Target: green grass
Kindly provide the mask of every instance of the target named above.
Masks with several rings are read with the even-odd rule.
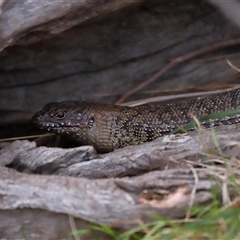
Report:
[[[232,207],[224,209],[217,207],[209,208],[201,218],[196,217],[191,219],[185,220],[177,220],[163,219],[158,215],[158,219],[151,221],[153,222],[139,224],[139,226],[121,233],[118,231],[104,224],[96,224],[91,225],[87,231],[91,233],[95,232],[96,239],[98,239],[97,232],[105,233],[108,239],[119,240],[154,240],[160,239],[169,240],[176,239],[189,240],[187,239],[211,240],[215,239],[228,240],[240,239],[239,223],[240,221],[240,208],[236,208]],[[199,212],[205,211],[204,207],[198,207]],[[85,232],[79,232],[80,237],[87,233]]]
[[[208,120],[212,119],[220,119],[225,117],[228,116],[236,114],[240,114],[240,109],[230,109],[232,110],[228,110],[221,112],[215,113],[207,115],[204,116],[197,119],[197,120],[198,121],[194,120],[186,124],[180,128],[177,129],[173,131],[172,132],[171,134],[183,133],[191,129],[198,127],[199,123],[201,123]]]

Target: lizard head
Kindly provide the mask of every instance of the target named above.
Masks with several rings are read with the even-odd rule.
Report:
[[[60,134],[68,134],[74,136],[74,134],[88,129],[92,127],[94,120],[93,115],[90,113],[86,102],[72,101],[65,102],[61,102],[59,103],[55,102],[47,104],[42,110],[35,114],[32,118],[32,122],[42,129],[46,129],[47,131],[54,132]]]

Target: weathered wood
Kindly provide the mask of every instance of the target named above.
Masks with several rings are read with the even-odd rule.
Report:
[[[214,183],[213,178],[209,178],[208,173],[204,168],[197,168],[193,171],[192,166],[204,163],[212,159],[203,152],[215,154],[215,159],[222,159],[217,154],[212,138],[213,133],[226,155],[230,149],[225,150],[225,146],[228,141],[240,141],[240,125],[224,126],[215,129],[214,133],[208,130],[203,130],[199,133],[193,132],[188,135],[171,136],[160,138],[155,141],[138,146],[132,146],[99,156],[90,147],[81,147],[74,149],[45,148],[45,147],[36,148],[33,143],[26,141],[14,142],[0,152],[1,165],[0,172],[0,194],[3,198],[0,202],[0,210],[11,210],[21,208],[28,208],[48,210],[52,212],[69,214],[90,221],[98,221],[121,227],[129,227],[137,223],[139,219],[146,220],[148,211],[155,212],[166,217],[183,217],[186,212],[186,207],[191,203],[205,203],[211,200],[212,196],[211,190],[213,186],[220,192],[222,188]],[[34,172],[36,167],[43,170],[42,174],[48,172],[65,176],[30,174],[20,173],[15,170],[3,167],[3,165],[11,164],[13,168],[17,161],[30,171]],[[239,148],[236,148],[234,155],[239,158]],[[118,177],[121,175],[139,175],[139,176]],[[67,177],[67,175],[79,176],[78,178]],[[154,171],[154,169],[161,169],[161,171]],[[191,197],[194,190],[194,199]],[[170,166],[172,161],[175,166]],[[142,171],[147,173],[141,175]]]
[[[183,217],[187,209],[183,208],[189,204],[191,197],[191,191],[195,183],[194,177],[191,169],[178,169],[162,171],[156,171],[137,177],[117,179],[112,178],[97,180],[92,180],[84,178],[75,178],[55,176],[44,176],[19,173],[13,170],[2,167],[0,169],[0,193],[2,200],[0,203],[0,209],[5,210],[23,208],[44,209],[52,212],[65,213],[90,221],[96,221],[123,227],[128,227],[137,223],[139,219],[146,218],[146,214],[150,212],[156,212],[163,216],[174,217]],[[201,203],[205,202],[211,198],[211,191],[212,183],[204,172],[199,171],[198,174],[200,180],[196,187],[197,189],[195,203]],[[154,199],[154,193],[158,194],[159,198]]]
[[[58,214],[45,210],[26,208],[22,209],[6,210],[0,210],[0,231],[1,239],[23,239],[40,240],[67,239],[71,240],[74,239],[68,235],[74,230],[70,224],[70,217],[66,214]],[[89,227],[89,223],[83,220],[75,218],[74,221],[77,229],[86,229]],[[81,240],[89,240],[96,239],[94,235],[89,235],[81,236]],[[99,240],[107,240],[106,236],[102,237],[100,231],[98,234]]]
[[[1,9],[0,14],[1,25],[0,26],[0,49],[12,44],[21,37],[27,34],[27,33],[36,31],[36,35],[30,35],[27,40],[22,40],[21,43],[28,43],[34,41],[38,41],[47,37],[58,34],[76,25],[93,18],[101,17],[120,9],[129,6],[137,0],[123,1],[116,0],[112,1],[101,0],[99,1],[81,1],[83,0],[62,2],[56,1],[27,1],[29,0],[15,1],[7,0],[0,2]]]
[[[28,172],[46,174],[54,174],[68,176],[96,178],[131,176],[152,170],[162,170],[179,167],[187,167],[185,160],[193,161],[191,163],[203,163],[205,158],[202,154],[205,152],[214,151],[216,146],[213,141],[214,134],[216,134],[219,144],[225,146],[227,141],[238,141],[240,138],[240,124],[234,124],[236,125],[222,126],[215,128],[213,133],[209,130],[203,129],[198,132],[191,132],[187,134],[181,134],[162,137],[154,141],[137,146],[131,146],[116,150],[111,153],[101,155],[97,155],[93,148],[85,146],[71,149],[52,148],[42,147],[37,148],[33,142],[23,141],[17,141],[0,151],[0,165],[5,166],[11,164],[12,167],[24,172]]]

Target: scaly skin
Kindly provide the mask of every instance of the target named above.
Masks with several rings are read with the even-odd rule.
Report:
[[[205,115],[232,109],[240,108],[240,89],[200,99],[196,99],[186,102],[161,105],[155,105],[147,104],[131,108],[129,107],[95,103],[80,101],[69,101],[58,103],[49,103],[39,112],[34,115],[32,119],[34,123],[41,128],[62,135],[68,135],[80,143],[86,145],[92,145],[100,152],[107,152],[129,145],[140,144],[144,142],[150,141],[171,132],[175,129],[182,126],[192,120],[192,116],[201,117]],[[205,127],[234,124],[240,122],[240,114],[236,114],[218,119],[211,119],[201,123]]]

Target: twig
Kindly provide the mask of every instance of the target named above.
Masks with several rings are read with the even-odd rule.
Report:
[[[238,72],[240,72],[240,69],[235,66],[227,59],[228,60],[226,60],[229,66]]]
[[[126,93],[115,102],[115,104],[119,104],[123,102],[128,97],[145,87],[149,84],[155,81],[170,69],[179,64],[194,57],[210,52],[214,51],[221,48],[234,45],[240,44],[240,38],[234,38],[236,39],[232,39],[219,42],[211,44],[201,48],[194,51],[189,52],[178,57],[171,59],[170,62],[158,71],[151,77],[144,81],[142,83],[126,92]]]
[[[197,191],[197,187],[199,183],[199,180],[198,175],[196,170],[193,166],[189,165],[190,169],[191,169],[194,176],[195,182],[195,184],[194,185],[190,196],[189,207],[190,208],[193,206],[195,197]],[[188,209],[186,213],[185,220],[186,220],[190,219],[191,214],[191,210],[192,209]]]
[[[35,135],[23,136],[10,138],[6,138],[0,139],[0,142],[10,141],[19,140],[28,139],[41,137],[50,136],[52,136],[56,134],[48,133],[46,134],[39,134]]]
[[[73,236],[75,240],[81,240],[78,234],[77,235],[77,230],[74,218],[72,215],[68,214],[69,218],[69,221]]]
[[[239,88],[240,86],[238,85],[233,87],[215,90],[203,91],[193,92],[178,94],[169,95],[165,96],[161,96],[149,98],[142,99],[134,101],[124,103],[118,105],[128,106],[132,107],[137,106],[144,104],[153,102],[157,102],[173,100],[184,98],[197,97],[201,96],[210,95],[221,93],[234,90]]]

